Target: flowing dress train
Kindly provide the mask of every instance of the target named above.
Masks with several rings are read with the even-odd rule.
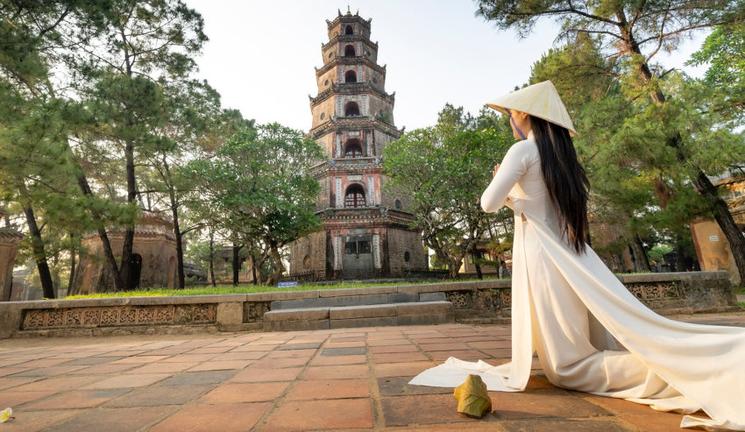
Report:
[[[523,392],[528,381],[534,351],[548,380],[556,386],[646,404],[655,410],[683,412],[680,427],[699,427],[707,430],[726,429],[745,431],[745,328],[688,323],[669,319],[654,312],[631,294],[588,245],[585,254],[577,254],[560,235],[556,210],[550,200],[542,177],[539,153],[531,133],[527,139],[516,143],[509,149],[497,173],[481,198],[482,209],[492,212],[507,204],[516,213],[513,247],[511,361],[495,367],[483,361],[469,362],[451,357],[441,365],[425,370],[411,380],[410,384],[455,388],[470,373],[480,374],[490,391]],[[687,415],[702,409],[710,418]]]

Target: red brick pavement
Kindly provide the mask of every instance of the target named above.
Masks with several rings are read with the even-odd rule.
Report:
[[[356,430],[507,431],[677,431],[681,415],[654,411],[645,405],[556,388],[544,379],[536,360],[528,389],[517,393],[490,393],[495,411],[480,421],[457,415],[451,389],[407,385],[412,376],[450,356],[501,364],[510,358],[510,329],[508,325],[478,326],[451,324],[434,326],[388,327],[276,333],[238,333],[207,335],[14,340],[0,341],[0,408],[13,407],[16,419],[0,426],[0,432],[67,431],[298,431]],[[679,319],[745,326],[745,313],[675,317]]]

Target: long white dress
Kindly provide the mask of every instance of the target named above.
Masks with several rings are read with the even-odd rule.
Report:
[[[511,362],[494,367],[485,362],[465,362],[452,357],[442,364],[424,371],[411,380],[410,384],[445,387],[454,387],[462,383],[470,372],[483,378],[489,390],[515,392],[524,390],[529,378],[533,353],[537,352],[538,359],[548,380],[556,386],[650,405],[653,409],[691,414],[701,408],[711,419],[685,414],[680,427],[700,427],[706,430],[728,429],[745,431],[745,329],[731,326],[704,325],[671,320],[654,312],[631,294],[588,245],[585,254],[578,255],[560,235],[557,212],[549,197],[541,172],[539,152],[533,136],[529,133],[528,138],[511,146],[492,181],[481,197],[481,207],[488,212],[494,212],[506,205],[515,211],[515,226],[513,244]]]

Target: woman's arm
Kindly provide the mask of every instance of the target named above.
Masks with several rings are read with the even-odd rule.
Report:
[[[529,148],[529,144],[523,141],[514,144],[509,148],[489,186],[486,188],[481,197],[481,207],[486,212],[496,212],[504,206],[508,194],[514,185],[525,173],[527,169],[527,159]]]

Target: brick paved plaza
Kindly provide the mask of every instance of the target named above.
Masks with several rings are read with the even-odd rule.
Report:
[[[0,431],[218,431],[390,430],[536,431],[561,430],[586,431],[677,431],[681,415],[654,411],[645,405],[560,389],[548,384],[536,361],[527,391],[519,393],[491,392],[495,412],[479,421],[457,415],[451,389],[410,386],[406,382],[418,372],[451,356],[472,360],[483,359],[493,364],[505,363],[510,355],[510,329],[508,325],[477,326],[451,324],[434,326],[385,327],[298,332],[208,334],[184,336],[134,336],[64,339],[21,339],[0,341],[0,407],[13,406],[16,419],[0,426]],[[745,326],[745,313],[678,317],[682,319]]]

